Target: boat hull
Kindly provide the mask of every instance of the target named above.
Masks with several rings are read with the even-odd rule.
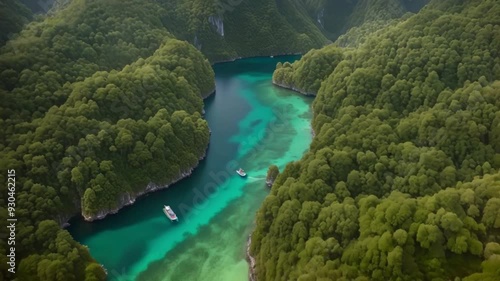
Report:
[[[175,217],[170,215],[164,207],[163,210],[163,211],[167,218],[171,221],[178,221],[178,217],[175,215]]]
[[[178,221],[178,218],[177,217],[173,218],[168,215],[166,211],[164,211],[165,214],[167,218],[171,221]]]

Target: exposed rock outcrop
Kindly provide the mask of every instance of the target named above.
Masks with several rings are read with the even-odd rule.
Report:
[[[300,93],[307,96],[316,96],[316,93],[309,93],[303,90],[290,85],[279,83],[273,80],[273,82],[272,83],[277,86],[291,90],[295,91],[296,92]]]
[[[246,256],[247,260],[249,264],[249,281],[256,281],[255,271],[256,261],[255,263],[255,258],[250,254],[251,236],[250,234],[247,241]]]
[[[219,16],[210,16],[208,20],[214,26],[216,30],[219,35],[224,36],[224,26],[223,19]]]
[[[139,197],[148,193],[167,188],[173,184],[185,178],[190,176],[199,163],[199,160],[196,165],[187,170],[183,172],[175,179],[171,182],[167,184],[163,185],[159,185],[154,183],[149,183],[144,190],[137,193],[133,194],[127,192],[123,194],[120,199],[117,207],[113,209],[108,209],[102,210],[92,215],[88,214],[84,214],[82,209],[82,215],[85,221],[92,221],[99,220],[104,218],[110,214],[115,214],[121,209],[126,206],[134,203]],[[198,159],[201,160],[205,158],[206,154],[206,150],[204,155]]]

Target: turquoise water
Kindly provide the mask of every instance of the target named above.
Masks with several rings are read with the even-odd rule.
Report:
[[[309,146],[311,139],[310,123],[311,117],[310,109],[311,99],[289,91],[275,87],[271,83],[272,71],[278,61],[295,61],[297,56],[274,58],[253,58],[215,65],[217,93],[205,101],[206,118],[212,131],[211,140],[206,159],[199,166],[190,177],[166,189],[142,197],[132,206],[124,208],[117,214],[96,222],[73,221],[69,230],[76,240],[88,246],[93,257],[108,269],[109,280],[124,281],[134,280],[227,281],[248,280],[248,266],[245,259],[246,240],[252,229],[255,214],[268,191],[264,181],[269,164],[276,164],[282,169],[288,162],[298,160]],[[170,223],[161,210],[164,204],[170,205],[179,217],[179,223]],[[234,172],[241,166],[248,174],[247,178],[241,178]]]

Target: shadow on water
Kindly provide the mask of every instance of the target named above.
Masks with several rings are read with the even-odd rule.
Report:
[[[309,144],[309,138],[302,137],[302,129],[309,126],[310,116],[304,114],[310,103],[306,98],[282,89],[274,88],[270,82],[272,71],[278,61],[294,60],[292,56],[279,58],[256,58],[215,65],[217,92],[205,100],[205,117],[212,132],[207,156],[194,171],[191,176],[165,189],[141,197],[132,205],[124,208],[117,214],[92,223],[87,223],[78,218],[71,220],[71,225],[68,229],[77,241],[89,246],[92,255],[110,271],[109,280],[134,280],[138,277],[143,280],[195,280],[208,275],[219,280],[240,280],[248,269],[244,260],[245,242],[258,208],[268,191],[265,182],[267,168],[271,163],[283,166],[289,161],[297,160]],[[162,212],[162,205],[170,205],[181,220],[177,223],[171,223]],[[240,166],[251,173],[244,179],[240,178],[234,171]]]
[[[205,182],[214,180],[211,171],[219,171],[227,169],[222,164],[231,161],[238,148],[237,144],[224,141],[213,142],[212,140],[207,149],[207,154],[190,176],[164,189],[151,193],[146,194],[137,198],[134,204],[123,207],[117,214],[110,214],[103,219],[92,222],[85,222],[81,216],[74,217],[69,221],[70,225],[67,229],[73,235],[76,240],[85,241],[84,238],[94,233],[105,231],[118,231],[144,221],[153,219],[162,213],[161,207],[165,204],[176,206],[182,205],[191,207],[200,202],[193,202],[193,198],[192,187],[200,185]],[[215,125],[214,129],[211,127],[212,135],[218,138],[224,139],[224,130],[219,130],[217,125],[223,126],[227,130],[233,131],[237,129],[237,125],[220,124],[213,119],[219,119],[218,114],[213,113],[212,107],[216,106],[216,95],[213,95],[205,100],[205,107],[206,113],[205,117],[211,126]],[[247,110],[239,111],[243,116],[250,108],[245,109]],[[151,238],[155,236],[155,232],[151,232]]]

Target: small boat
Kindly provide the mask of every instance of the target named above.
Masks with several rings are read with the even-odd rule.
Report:
[[[178,221],[178,217],[176,215],[170,207],[171,206],[168,206],[164,205],[163,210],[163,211],[168,218],[172,221]]]
[[[240,170],[239,168],[236,172],[242,177],[245,177],[247,175],[244,170],[240,168]]]

